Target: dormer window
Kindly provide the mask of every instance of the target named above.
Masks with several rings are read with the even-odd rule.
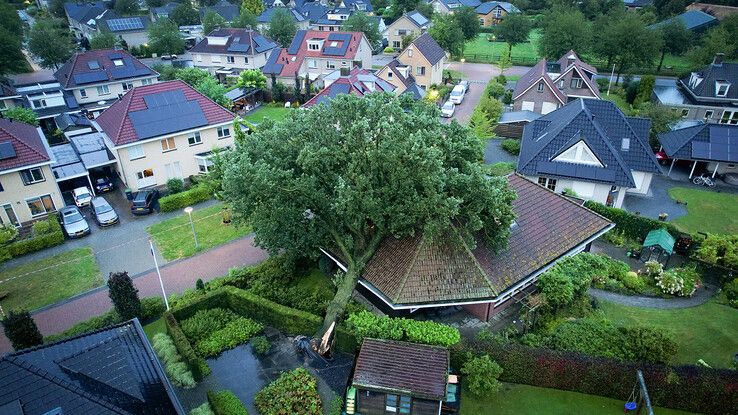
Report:
[[[621,143],[621,150],[624,151],[629,151],[630,147],[630,138],[622,138]]]
[[[700,74],[696,72],[692,72],[690,76],[689,85],[690,88],[695,88],[702,80],[702,78]]]
[[[308,49],[310,50],[317,51],[321,49],[323,43],[323,39],[316,39],[314,40],[309,40],[308,43]]]
[[[576,89],[582,88],[582,79],[577,77],[573,77],[571,78],[571,82],[570,84],[571,88]]]
[[[716,81],[715,89],[715,93],[716,97],[726,97],[728,93],[731,84],[729,82],[725,81]]]

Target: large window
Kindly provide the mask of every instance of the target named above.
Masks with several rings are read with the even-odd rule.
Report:
[[[151,85],[153,83],[153,79],[149,78],[146,78],[141,80],[141,84],[142,86]]]
[[[50,195],[43,195],[43,196],[27,199],[26,202],[31,213],[33,217],[44,215],[50,212],[55,211],[55,207],[52,199]]]
[[[542,81],[538,83],[537,87],[537,91],[539,92],[543,92],[544,88],[544,84]]]
[[[124,91],[127,91],[133,89],[133,87],[134,87],[132,82],[123,82],[122,85]]]
[[[730,82],[718,81],[716,83],[716,91],[715,93],[717,97],[726,97],[729,89],[730,87]]]
[[[6,204],[2,206],[11,224],[17,227],[21,226],[18,220],[13,208],[11,204]]]
[[[314,59],[309,59],[308,62],[308,67],[312,69],[316,69],[317,67],[317,61]]]
[[[582,84],[583,82],[581,78],[573,77],[571,80],[570,87],[574,89],[577,89],[582,88]]]
[[[212,167],[214,163],[208,158],[202,158],[198,157],[197,160],[198,166],[198,170],[201,174],[205,174],[209,172],[210,167]]]
[[[129,160],[134,160],[138,159],[143,158],[145,157],[145,153],[142,145],[138,144],[139,145],[135,145],[128,148],[128,152]]]
[[[227,63],[231,63],[231,64],[235,63],[235,57],[233,56],[227,56],[226,59],[227,59]]]
[[[174,137],[168,137],[170,138],[162,139],[161,142],[162,152],[166,152],[171,151],[176,149],[176,147]]]
[[[217,130],[217,135],[219,139],[225,138],[230,136],[231,135],[229,127],[218,127]]]
[[[96,88],[97,90],[98,95],[106,95],[110,93],[109,86],[107,85],[101,85]]]
[[[425,74],[425,67],[423,66],[420,66],[416,67],[416,75],[420,76],[424,76]]]
[[[399,413],[402,414],[410,414],[411,412],[411,397],[407,396],[400,396],[400,400]]]
[[[539,177],[538,180],[538,184],[547,188],[555,192],[557,181],[556,179],[543,177]]]
[[[391,413],[397,413],[398,401],[398,395],[387,394],[386,396],[385,411]]]
[[[25,186],[30,185],[36,183],[46,181],[41,168],[33,168],[21,171],[20,170],[20,175]]]
[[[173,163],[169,163],[165,164],[165,170],[167,175],[167,179],[178,178],[182,178],[183,176],[181,166],[179,162],[175,162]]]
[[[192,146],[197,145],[202,143],[201,137],[199,132],[193,132],[188,138],[188,142],[190,146]]]
[[[725,110],[722,115],[720,121],[721,124],[723,124],[738,125],[738,110],[733,111]]]

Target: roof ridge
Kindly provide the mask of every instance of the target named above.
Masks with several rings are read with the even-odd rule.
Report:
[[[19,138],[14,134],[1,125],[0,126],[0,130],[5,132],[12,137],[17,141],[21,143],[26,147],[38,155],[44,157],[49,160],[51,160],[51,155],[49,154],[44,155],[36,148],[26,143],[23,139]],[[35,126],[18,121],[12,121],[12,118],[10,122],[15,122],[33,127]],[[39,140],[43,140],[43,137],[38,136]],[[38,130],[34,130],[38,134]],[[41,144],[43,147],[43,142]]]
[[[620,167],[627,176],[631,184],[635,185],[635,181],[632,174],[630,167],[621,156],[620,152],[615,148],[609,137],[605,132],[598,119],[594,116],[586,105],[584,105],[584,99],[580,98],[578,99],[582,101],[582,107],[587,116],[587,119],[590,120],[595,129],[600,135],[606,146],[614,156],[616,161]],[[631,127],[631,132],[635,134]],[[630,128],[629,122],[628,127]]]
[[[498,295],[498,290],[494,286],[490,280],[489,277],[464,239],[456,227],[457,226],[451,225],[452,229],[457,236],[460,241],[462,246],[467,253],[471,258],[477,269],[480,273],[483,279],[488,285],[490,289],[495,296]]]
[[[399,298],[399,294],[403,291],[409,277],[410,271],[416,262],[418,257],[419,252],[422,246],[428,242],[425,240],[424,233],[422,235],[418,236],[420,239],[415,249],[413,254],[412,259],[403,273],[402,281],[395,295],[395,298],[391,299],[395,302],[397,302]]]

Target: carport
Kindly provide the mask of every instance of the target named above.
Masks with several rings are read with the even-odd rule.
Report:
[[[55,160],[51,167],[56,181],[62,194],[72,190],[77,187],[88,186],[93,195],[95,195],[94,186],[89,174],[99,169],[109,167],[117,162],[108,150],[100,133],[92,133],[70,137],[70,143],[51,147]]]
[[[689,179],[693,177],[697,163],[705,162],[708,171],[712,170],[712,178],[721,173],[738,172],[738,126],[721,124],[701,124],[694,126],[686,127],[660,134],[659,138],[662,149],[672,161],[667,176],[671,174],[674,165],[677,160],[687,160],[692,162]]]

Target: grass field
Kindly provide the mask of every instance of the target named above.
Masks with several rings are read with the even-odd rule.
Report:
[[[484,414],[505,415],[581,415],[588,414],[606,415],[610,414],[615,415],[624,413],[624,401],[604,397],[554,389],[544,388],[526,385],[505,383],[500,391],[495,395],[481,399],[476,398],[463,391],[461,399],[461,415],[480,415]],[[657,415],[686,415],[691,413],[677,410],[658,408]]]
[[[675,225],[690,233],[702,232],[726,234],[738,234],[738,194],[722,193],[691,188],[676,187],[668,190],[672,199],[686,201],[688,214],[673,221]]]
[[[713,367],[729,367],[734,354],[738,349],[738,336],[735,331],[738,326],[738,311],[725,305],[719,304],[714,299],[703,305],[690,308],[666,310],[652,309],[625,306],[604,301],[600,303],[605,316],[617,325],[648,325],[665,329],[672,334],[678,346],[676,363],[695,364],[700,358]]]
[[[83,292],[103,285],[103,280],[91,248],[87,247],[72,250],[44,259],[32,262],[0,272],[0,292],[8,292],[9,296],[0,302],[5,311],[21,308],[31,310],[58,302]]]
[[[242,118],[250,123],[254,123],[257,124],[263,122],[264,118],[271,119],[275,121],[280,121],[284,119],[287,115],[291,109],[277,106],[268,106],[264,105],[259,108],[253,112]]]
[[[158,223],[147,228],[148,232],[152,237],[163,257],[168,260],[172,260],[191,256],[198,252],[195,248],[193,237],[189,222],[188,215],[184,214]],[[195,210],[192,215],[199,246],[199,251],[206,250],[246,235],[252,231],[247,227],[238,227],[234,224],[222,224],[223,217],[221,213],[223,205],[219,204],[209,207]]]
[[[149,340],[149,341],[153,341],[153,336],[158,333],[166,333],[166,327],[165,323],[164,318],[160,318],[148,324],[143,327],[145,333]]]

